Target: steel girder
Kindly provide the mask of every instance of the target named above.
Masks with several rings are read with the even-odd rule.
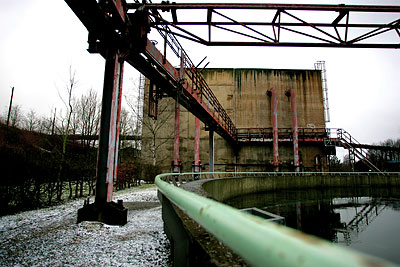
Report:
[[[289,4],[202,3],[194,3],[170,4],[165,2],[161,4],[127,4],[128,10],[143,8],[151,18],[150,26],[186,39],[209,46],[271,46],[294,47],[342,47],[365,48],[400,48],[400,6],[344,5],[323,5]],[[231,33],[232,38],[226,37],[222,40],[213,39],[211,33],[212,29]],[[197,27],[189,26],[206,26],[208,37],[201,36]],[[393,33],[391,41],[386,38],[376,40],[372,38],[388,33]],[[185,12],[195,10],[199,14],[194,21],[192,17],[185,16]],[[242,18],[234,11],[243,10],[252,20]],[[159,14],[161,12],[171,12],[171,16]],[[262,19],[259,19],[260,11],[264,12]],[[386,16],[394,17],[389,23]],[[366,17],[359,19],[352,18],[361,16]],[[282,38],[283,33],[288,37]]]

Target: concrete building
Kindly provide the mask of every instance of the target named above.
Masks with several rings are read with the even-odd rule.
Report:
[[[328,152],[323,144],[326,136],[321,71],[317,70],[238,69],[203,69],[203,75],[209,86],[236,126],[238,145],[234,148],[219,136],[215,134],[215,171],[291,171],[295,170],[306,171],[321,171],[326,170],[327,166],[326,156]],[[166,97],[158,100],[158,120],[147,118],[149,83],[146,79],[144,102],[144,110],[142,154],[145,162],[160,166],[162,172],[170,171],[173,157],[174,113],[176,101]],[[194,116],[184,108],[180,107],[180,146],[179,157],[182,162],[182,171],[191,171],[194,157]],[[206,125],[201,124],[200,157],[204,172],[209,170],[209,133]],[[292,140],[296,138],[293,132],[295,120],[297,121],[298,137],[298,153]],[[274,136],[274,120],[276,132]]]

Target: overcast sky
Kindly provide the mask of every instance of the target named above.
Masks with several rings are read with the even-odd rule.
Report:
[[[15,87],[14,104],[18,104],[26,111],[33,110],[42,115],[48,114],[56,107],[61,109],[62,105],[56,89],[63,93],[68,78],[70,65],[75,71],[79,82],[76,91],[77,96],[91,88],[101,93],[104,73],[104,59],[98,55],[92,55],[87,52],[87,30],[63,0],[19,0],[17,1],[0,1],[0,89],[0,107],[2,113],[7,109],[11,92],[11,87]],[[326,61],[331,122],[326,126],[344,128],[362,143],[376,143],[389,138],[400,139],[400,122],[398,118],[400,111],[400,50],[378,49],[291,48],[257,47],[247,48],[228,48],[224,47],[202,48],[190,44],[185,47],[194,62],[199,62],[205,55],[210,63],[208,67],[251,68],[312,69],[316,61],[322,60]],[[124,86],[124,93],[129,94],[135,86],[131,78],[138,76],[132,68],[126,67]],[[398,5],[399,1],[343,1],[326,1],[325,3],[337,4],[342,3],[351,4],[383,4]],[[322,1],[268,1],[278,3],[322,3]]]

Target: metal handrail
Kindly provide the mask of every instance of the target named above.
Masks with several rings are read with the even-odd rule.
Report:
[[[252,266],[295,266],[299,265],[308,266],[370,266],[375,264],[382,266],[394,266],[392,263],[345,248],[340,247],[322,239],[302,233],[296,230],[261,219],[253,215],[244,213],[232,207],[185,190],[165,181],[170,177],[183,176],[193,177],[193,173],[178,174],[174,173],[156,175],[155,182],[161,193],[192,219],[241,257]],[[235,176],[247,174],[251,176],[266,173],[202,173],[203,177],[228,176]]]

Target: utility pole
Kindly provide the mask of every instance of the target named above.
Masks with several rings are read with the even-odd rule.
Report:
[[[53,116],[52,127],[51,134],[54,135],[55,131],[54,133],[55,127],[56,113],[56,109],[55,107],[54,118]]]
[[[11,114],[12,104],[14,92],[14,87],[12,87],[12,91],[10,101],[8,114],[7,121],[7,127],[9,126],[10,116]]]

